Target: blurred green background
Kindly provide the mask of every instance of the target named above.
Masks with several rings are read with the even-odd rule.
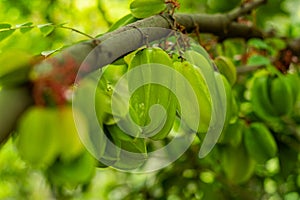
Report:
[[[77,192],[72,190],[72,199],[148,199],[149,192],[158,199],[199,199],[203,194],[199,187],[211,191],[211,196],[206,199],[218,198],[213,194],[219,186],[211,187],[215,179],[214,174],[210,171],[203,171],[199,167],[197,158],[198,146],[189,150],[180,160],[163,170],[155,173],[137,175],[120,172],[109,168],[103,169],[98,169],[96,174],[89,186]],[[8,23],[13,27],[30,22],[36,25],[51,23],[56,24],[66,23],[65,26],[74,28],[94,37],[107,31],[110,26],[119,19],[130,12],[129,7],[130,1],[122,0],[49,0],[0,0],[0,23]],[[53,199],[51,188],[40,171],[33,169],[20,159],[11,139],[0,148],[0,199],[31,199],[35,200],[46,199]],[[5,52],[21,51],[33,55],[39,55],[43,52],[57,49],[77,43],[88,38],[71,30],[59,28],[54,30],[51,34],[46,36],[37,28],[33,29],[25,33],[21,33],[17,30],[10,36],[0,41],[0,61]],[[268,4],[256,12],[256,25],[264,30],[274,30],[280,36],[291,38],[300,37],[300,4],[298,0],[269,0]],[[263,189],[267,195],[265,199],[282,199],[276,192],[279,187],[294,188],[300,188],[300,174],[279,185],[276,180],[269,178],[265,179]],[[208,0],[180,0],[181,6],[179,12],[192,13],[212,13],[219,12],[209,7]],[[278,159],[274,158],[268,162],[264,173],[276,174],[279,168]],[[297,192],[287,192],[284,200],[299,200],[300,196]],[[230,189],[239,193],[240,187]],[[255,181],[249,187],[256,188]],[[287,188],[286,191],[294,191]]]

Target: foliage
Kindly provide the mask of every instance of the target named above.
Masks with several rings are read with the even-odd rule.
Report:
[[[20,0],[0,2],[0,94],[0,140],[0,199],[9,199],[198,199],[276,199],[295,200],[300,198],[300,74],[299,55],[289,42],[298,40],[300,18],[297,11],[300,5],[297,0],[269,1],[234,19],[234,23],[259,29],[264,34],[265,38],[219,38],[212,34],[202,33],[202,27],[197,27],[192,31],[186,30],[175,20],[172,26],[179,34],[171,34],[166,38],[149,42],[91,74],[101,77],[96,85],[95,108],[97,122],[104,131],[100,137],[109,139],[114,148],[110,148],[108,142],[96,143],[100,138],[92,138],[93,127],[85,112],[71,106],[72,100],[71,96],[81,80],[84,86],[83,95],[86,99],[96,81],[92,78],[85,82],[83,77],[77,75],[80,56],[68,55],[68,48],[84,42],[102,43],[95,38],[107,35],[134,22],[140,22],[156,14],[171,15],[171,19],[175,19],[174,12],[215,14],[235,11],[257,1],[250,1],[179,0],[164,1],[160,0],[106,1],[102,0],[94,1],[89,4],[82,0],[33,1]],[[196,132],[197,136],[183,155],[172,164],[160,170],[146,174],[134,174],[117,171],[110,166],[124,170],[131,170],[141,167],[151,153],[167,145],[177,136],[190,136],[190,132]],[[224,125],[211,152],[201,158],[201,148],[205,141],[211,139],[207,133],[212,128],[219,127],[220,123]],[[136,83],[156,79],[174,88],[174,92],[158,84],[148,83],[136,89]],[[174,71],[166,76],[157,72],[150,64],[162,65]],[[124,95],[123,91],[134,91],[128,104],[119,101]],[[128,73],[144,65],[148,67],[147,72],[141,70],[137,76]],[[86,142],[90,144],[103,159],[95,160],[95,152],[86,147]],[[121,87],[117,84],[127,74],[125,83]],[[179,149],[167,149],[171,155]],[[180,82],[180,77],[184,77],[188,82]],[[186,36],[192,37],[194,41],[186,40]],[[179,99],[175,90],[182,93]],[[88,73],[90,66],[84,66]],[[131,27],[141,31],[138,27]]]

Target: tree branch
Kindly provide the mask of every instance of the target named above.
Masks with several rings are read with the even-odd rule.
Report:
[[[199,28],[200,33],[210,33],[220,37],[223,39],[230,38],[243,38],[247,39],[255,37],[261,38],[265,35],[261,31],[253,27],[248,26],[243,24],[240,24],[236,22],[230,22],[230,21],[225,14],[208,15],[204,14],[196,14],[192,15],[186,14],[176,14],[175,18],[177,22],[185,27],[188,32],[192,32],[195,28],[196,24]]]
[[[97,39],[97,41],[93,40],[77,44],[63,51],[62,54],[67,54],[75,58],[80,64],[94,48],[98,48],[94,51],[95,56],[90,56],[93,67],[92,70],[95,70],[104,66],[110,63],[121,56],[125,55],[129,52],[142,46],[149,42],[165,37],[170,32],[166,31],[160,31],[154,28],[159,28],[172,29],[173,27],[174,21],[184,27],[187,32],[193,32],[197,26],[199,29],[200,33],[210,33],[223,38],[235,38],[239,37],[242,38],[263,37],[264,34],[259,30],[249,26],[235,22],[231,22],[227,14],[217,14],[213,15],[205,14],[175,14],[174,17],[166,14],[158,15],[143,19],[118,29],[112,32],[107,33]],[[64,59],[60,55],[56,56],[59,60]],[[242,8],[241,14],[244,14],[245,9]],[[250,8],[255,6],[248,6],[246,10]],[[147,37],[147,41],[146,43],[145,37]]]
[[[230,21],[234,21],[235,20],[239,17],[247,14],[253,10],[261,5],[266,3],[268,1],[266,0],[257,0],[259,1],[255,1],[245,4],[244,4],[228,13],[227,16],[227,17]]]
[[[266,66],[260,65],[258,66],[243,66],[237,67],[237,73],[238,75],[245,74],[251,72],[256,71],[265,67]]]

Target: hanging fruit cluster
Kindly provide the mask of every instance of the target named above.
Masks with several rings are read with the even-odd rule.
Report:
[[[95,96],[95,109],[98,121],[106,136],[116,147],[109,156],[104,157],[105,163],[96,162],[84,146],[80,138],[92,137],[93,128],[89,123],[89,119],[79,110],[72,108],[70,104],[79,65],[74,58],[65,55],[63,61],[53,59],[47,60],[37,68],[30,69],[26,74],[26,78],[31,82],[32,94],[34,105],[23,113],[17,123],[15,144],[22,159],[31,165],[44,171],[51,183],[58,188],[64,187],[75,188],[90,181],[95,171],[94,166],[115,166],[118,162],[123,169],[134,169],[143,164],[147,158],[148,153],[157,149],[158,142],[163,145],[177,136],[169,133],[178,128],[178,121],[181,117],[185,124],[187,133],[191,130],[198,133],[202,141],[210,126],[214,126],[217,120],[212,118],[215,104],[210,93],[212,89],[208,87],[208,82],[213,82],[213,92],[226,94],[227,108],[226,123],[230,122],[231,114],[232,99],[230,82],[221,74],[213,70],[213,65],[205,50],[200,47],[193,47],[178,54],[173,50],[165,50],[159,47],[148,47],[136,50],[113,63],[104,67],[101,71],[101,78],[97,85]],[[176,83],[177,75],[159,74],[149,71],[134,77],[128,75],[126,84],[121,86],[131,90],[137,81],[150,80],[154,77],[158,77],[181,93],[181,100],[185,106],[180,105],[174,92],[165,86],[152,83],[148,83],[136,89],[130,98],[129,107],[126,109],[121,95],[115,90],[119,80],[129,72],[143,65],[151,64],[161,65],[169,68],[187,80],[187,85]],[[0,92],[0,97],[10,95],[19,95],[26,96],[28,91],[22,90],[14,92],[5,86]],[[137,153],[135,157],[128,157],[126,161],[119,162],[123,152],[120,149],[130,152]],[[156,115],[153,108],[159,104],[164,111],[165,115]],[[196,98],[195,102],[191,101],[192,97],[186,92],[188,87],[192,88]],[[113,108],[111,103],[114,96],[121,101],[116,101]],[[74,114],[80,117],[80,124],[75,122]],[[103,142],[102,151],[108,150]],[[182,109],[189,114],[184,116]],[[201,120],[195,126],[197,119]],[[80,135],[77,133],[80,128]],[[123,123],[123,127],[118,126]]]
[[[279,73],[273,76],[267,73],[265,73],[256,76],[253,81],[251,92],[251,98],[253,110],[257,116],[266,121],[271,120],[275,120],[280,117],[290,115],[295,107],[296,102],[299,94],[299,90],[300,80],[297,74],[289,74],[283,75]]]
[[[198,133],[201,138],[204,138],[209,126],[214,126],[213,124],[216,119],[212,120],[213,102],[207,83],[208,81],[213,83],[215,93],[223,92],[226,96],[227,105],[226,122],[228,123],[231,113],[230,112],[233,100],[231,93],[231,87],[226,78],[219,73],[214,71],[213,67],[208,55],[202,48],[186,50],[182,56],[172,53],[169,54],[161,48],[155,47],[149,47],[140,49],[130,54],[113,64],[105,67],[98,86],[96,98],[96,110],[99,122],[103,124],[103,128],[107,136],[117,147],[111,155],[104,158],[104,162],[115,166],[121,164],[118,163],[122,156],[119,148],[124,149],[131,152],[140,153],[135,159],[122,164],[122,169],[136,168],[144,163],[147,156],[147,151],[154,151],[151,141],[158,141],[171,140],[174,135],[170,135],[176,124],[177,118],[181,118],[188,128]],[[115,89],[118,79],[127,74],[128,85],[124,86],[130,90],[134,88],[137,82],[148,82],[145,80],[152,80],[161,78],[165,82],[165,86],[152,83],[145,84],[135,90],[130,98],[128,113],[124,108],[125,104],[122,101],[122,95]],[[151,70],[150,65],[162,65],[175,71],[187,80],[188,85],[176,83],[177,78],[175,74],[158,74]],[[141,71],[137,76],[131,76],[130,71],[141,66],[146,66],[149,65],[148,70]],[[153,106],[159,104],[165,111],[165,115],[158,115],[152,112]],[[113,95],[116,95],[119,101],[114,108],[115,113],[112,112],[111,101]],[[192,98],[188,92],[186,87],[191,87],[196,97],[196,102],[192,102]],[[166,87],[172,85],[181,93],[180,97],[176,96],[171,89]],[[183,116],[181,109],[185,109],[185,112],[189,115]],[[195,127],[195,121],[200,121]],[[183,102],[183,106],[178,103],[179,101]],[[122,128],[118,127],[122,123]]]

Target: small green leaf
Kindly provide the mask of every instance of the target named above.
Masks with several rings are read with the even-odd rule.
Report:
[[[5,31],[0,31],[0,41],[4,40],[6,38],[12,34],[15,30],[3,30]]]
[[[25,33],[29,31],[34,27],[32,25],[34,24],[31,22],[26,22],[28,23],[24,23],[16,26],[20,28],[20,32],[23,33]]]
[[[268,65],[272,62],[269,59],[263,56],[259,55],[254,55],[250,57],[247,62],[248,65],[258,66],[263,65]]]
[[[1,67],[0,68],[0,85],[9,86],[13,86],[24,83],[28,80],[28,74],[30,70],[30,63],[32,58],[30,54],[21,51],[13,50],[9,50],[11,51],[6,51],[0,54],[0,63],[2,63]]]
[[[66,22],[61,23],[56,25],[58,27],[62,27],[67,24],[69,23]]]
[[[278,52],[277,51],[284,49],[288,46],[287,45],[286,41],[282,40],[284,39],[276,38],[269,38],[265,40],[265,41],[272,49],[274,53],[274,54]]]
[[[6,51],[2,53],[1,52],[0,59],[1,66],[0,69],[0,78],[5,75],[12,72],[17,70],[23,67],[23,65],[27,66],[30,63],[31,55],[28,54],[24,52],[15,50],[10,50],[12,51]]]
[[[7,29],[11,28],[11,25],[6,23],[2,23],[4,24],[0,24],[0,29]]]
[[[127,14],[129,15],[126,15],[120,19],[111,26],[108,31],[109,32],[113,31],[122,26],[125,26],[126,25],[134,22],[138,20],[131,14]]]
[[[271,48],[270,47],[267,43],[260,39],[254,38],[252,40],[251,38],[248,42],[248,45],[251,46],[252,46],[258,49],[263,49],[267,50]]]
[[[158,14],[163,11],[166,7],[165,1],[163,0],[134,0],[130,5],[130,9],[133,16],[137,18],[146,18],[156,14]]]
[[[47,174],[49,174],[49,179],[53,185],[60,187],[63,186],[69,186],[69,188],[76,188],[77,186],[89,183],[95,173],[95,159],[89,154],[90,153],[86,151],[74,159],[71,160],[67,162],[65,162],[59,159],[53,164],[47,168]]]
[[[37,26],[43,34],[45,37],[52,33],[55,27],[54,26],[52,23],[47,23],[49,24],[45,24],[39,25]]]
[[[241,0],[225,0],[227,1],[219,0],[208,0],[207,3],[208,8],[214,13],[221,12],[227,12],[238,6],[241,2]]]
[[[34,24],[31,22],[27,22],[22,24],[17,25],[17,26],[22,27],[32,26]]]

